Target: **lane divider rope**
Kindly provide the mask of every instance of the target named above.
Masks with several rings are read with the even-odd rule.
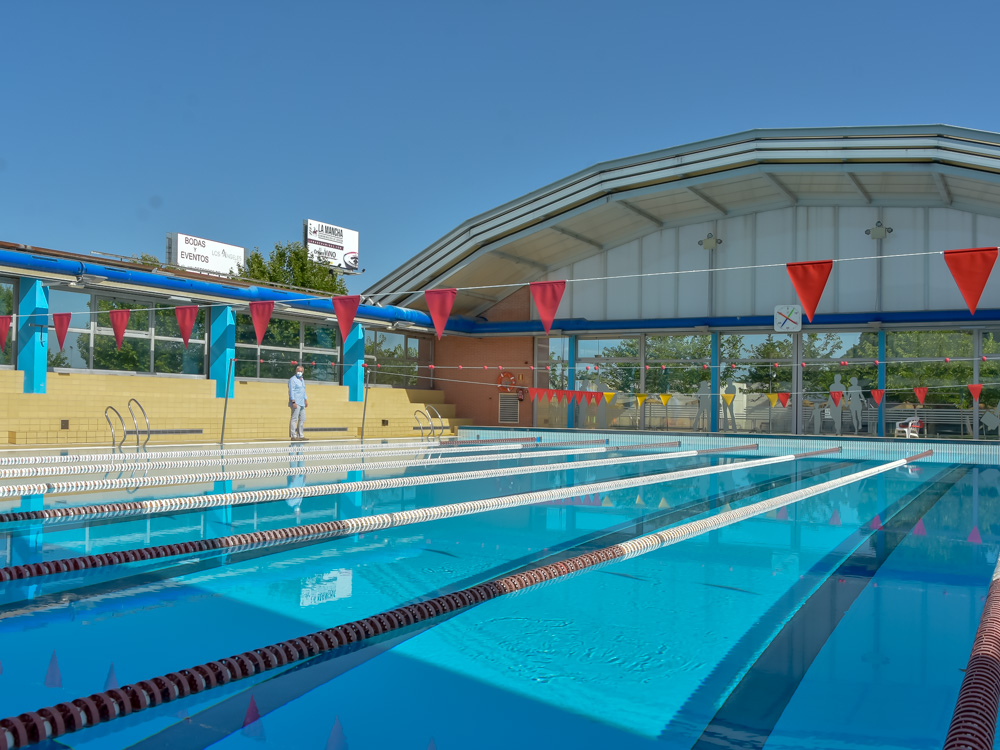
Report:
[[[604,564],[651,551],[671,542],[660,541],[661,531],[631,541],[607,547],[526,571],[493,579],[484,583],[303,636],[167,674],[0,720],[0,750],[12,750],[59,736],[278,668],[406,627]],[[806,495],[800,490],[738,509],[741,513],[727,511],[711,518],[727,518],[723,525],[730,525],[830,489],[843,487],[930,455],[932,451],[925,452],[817,485],[817,492]],[[675,527],[675,532],[704,523],[697,521]],[[704,533],[711,528],[698,526],[700,530],[690,536]]]
[[[985,603],[947,735],[943,746],[945,750],[991,750],[994,746],[998,712],[1000,708],[1000,561],[994,570]]]
[[[559,488],[375,515],[184,542],[81,556],[0,568],[0,582],[44,576],[59,573],[236,547],[240,551],[276,544],[323,541],[335,537],[484,512],[529,504],[547,502],[567,496],[567,489]],[[571,487],[569,495],[604,493],[627,488],[672,482],[695,477],[747,469],[837,452],[840,447],[716,466],[711,466],[600,482]],[[716,452],[720,449],[705,449],[685,453],[697,455]],[[672,457],[676,454],[667,454],[664,458]],[[609,459],[621,463],[622,459]]]
[[[614,449],[607,446],[564,450],[499,453],[471,456],[453,456],[429,459],[413,459],[390,461],[373,461],[369,463],[333,464],[305,467],[289,467],[144,477],[134,477],[11,485],[0,485],[0,497],[52,494],[103,490],[164,487],[174,485],[233,480],[256,479],[284,476],[318,474],[370,470],[381,470],[462,463],[513,460],[524,458],[545,458],[585,454],[604,453]],[[379,458],[393,452],[379,454]]]
[[[96,505],[81,505],[57,507],[31,511],[16,511],[0,513],[0,524],[31,520],[48,520],[83,516],[116,517],[146,513],[155,513],[233,505],[257,504],[290,499],[340,494],[520,475],[669,460],[714,453],[758,449],[757,443],[746,445],[696,451],[685,451],[589,460],[536,466],[520,466],[440,474],[386,478],[298,487],[281,488],[146,500],[126,501]],[[776,462],[788,459],[778,458],[764,460]],[[840,451],[838,447],[829,451]]]
[[[439,448],[444,445],[457,446],[489,445],[511,443],[546,445],[533,438],[526,438],[412,442],[368,444],[355,443],[338,445],[327,442],[281,446],[263,446],[248,448],[221,448],[173,451],[155,451],[131,454],[119,453],[54,455],[44,456],[0,456],[0,466],[72,463],[78,463],[86,460],[120,462],[137,458],[164,459],[209,456],[228,456],[266,454],[284,454],[295,456],[304,453],[322,451],[332,452],[353,451],[375,452],[401,448]],[[606,442],[594,440],[587,443]]]

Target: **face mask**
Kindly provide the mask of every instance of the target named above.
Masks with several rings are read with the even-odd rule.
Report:
[[[304,373],[300,372],[297,372],[296,371],[295,376],[300,379],[304,377]]]

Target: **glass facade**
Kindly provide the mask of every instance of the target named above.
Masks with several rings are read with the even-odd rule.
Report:
[[[50,324],[48,363],[52,370],[87,370],[206,377],[208,367],[209,316],[206,308],[200,307],[186,348],[182,339],[173,305],[137,297],[109,297],[51,287],[49,291],[50,313],[70,312],[72,316],[62,352],[55,331]],[[261,346],[257,346],[250,314],[236,314],[236,378],[258,378],[287,379],[294,368],[292,361],[303,362],[310,380],[340,383],[338,335],[335,324],[329,327],[276,316],[272,320]],[[121,349],[117,348],[111,324],[110,310],[130,309]],[[0,305],[3,299],[0,286]]]
[[[365,356],[369,366],[368,381],[370,385],[425,389],[434,387],[429,365],[433,364],[433,338],[392,331],[365,330]]]
[[[237,313],[235,317],[236,329],[236,355],[235,378],[240,379],[266,379],[287,380],[295,371],[296,363],[303,364],[306,378],[311,381],[340,383],[338,334],[335,323],[323,325],[275,315],[271,320],[259,347],[251,316],[247,313]]]
[[[967,328],[927,329],[811,330],[790,335],[765,330],[629,334],[612,336],[535,338],[535,387],[615,393],[612,399],[568,404],[541,397],[534,404],[536,426],[686,431],[714,429],[725,432],[878,436],[893,436],[898,423],[919,420],[922,437],[1000,439],[1000,328]],[[969,384],[982,384],[981,401],[974,402]],[[885,390],[880,403],[872,391]],[[713,372],[718,372],[718,384],[713,388]]]

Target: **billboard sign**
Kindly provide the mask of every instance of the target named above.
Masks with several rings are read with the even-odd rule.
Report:
[[[237,265],[245,263],[245,248],[178,233],[170,233],[167,238],[167,263],[190,270],[216,274],[237,274]]]
[[[310,258],[325,265],[349,271],[358,271],[358,255],[359,235],[356,231],[314,220],[306,220],[304,224],[305,245]]]

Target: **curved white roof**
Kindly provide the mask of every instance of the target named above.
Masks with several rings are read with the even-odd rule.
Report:
[[[595,165],[467,221],[371,286],[363,294],[392,294],[378,298],[381,303],[424,309],[423,296],[396,291],[522,283],[546,277],[546,273],[662,228],[795,205],[947,207],[1000,217],[1000,134],[942,125],[883,127],[756,130]],[[504,297],[511,289],[459,292],[453,314],[476,315]]]

